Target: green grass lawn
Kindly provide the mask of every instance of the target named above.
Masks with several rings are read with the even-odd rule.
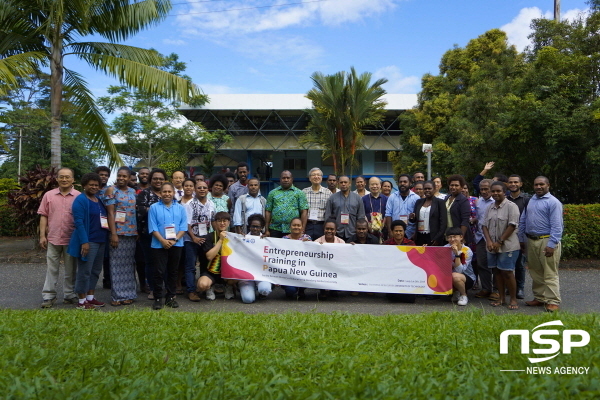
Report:
[[[488,399],[600,399],[600,354],[598,343],[599,314],[541,314],[533,316],[484,314],[480,311],[378,316],[342,314],[312,314],[290,313],[277,315],[230,313],[181,313],[141,311],[97,312],[49,310],[45,311],[0,310],[0,398],[5,399],[305,399]],[[584,329],[591,335],[591,344],[537,365],[555,367],[569,366],[590,367],[588,375],[536,375],[523,372],[500,372],[501,369],[523,369],[532,365],[519,351],[516,337],[510,340],[511,354],[499,355],[499,334],[506,329],[532,329],[537,325],[560,318],[566,329]]]

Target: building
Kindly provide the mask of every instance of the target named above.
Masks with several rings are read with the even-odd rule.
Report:
[[[303,187],[308,184],[307,173],[310,168],[320,167],[326,175],[333,172],[333,163],[329,160],[322,160],[322,151],[318,147],[299,144],[299,137],[305,133],[308,121],[305,109],[312,107],[312,103],[302,94],[218,94],[209,96],[211,102],[201,107],[191,107],[183,106],[178,110],[189,120],[199,122],[209,131],[224,130],[233,139],[219,147],[215,165],[220,168],[227,167],[233,170],[239,161],[246,161],[250,166],[251,174],[266,182],[278,182],[279,172],[286,169],[292,171],[298,187]],[[366,130],[363,146],[358,153],[359,171],[354,171],[356,175],[377,176],[390,179],[393,175],[391,163],[387,161],[387,152],[401,150],[399,140],[401,132],[397,118],[401,113],[417,105],[417,94],[389,94],[384,97],[387,103],[385,118],[379,125]],[[191,167],[202,165],[201,154],[189,162]]]

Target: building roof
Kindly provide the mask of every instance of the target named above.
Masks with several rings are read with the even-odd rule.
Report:
[[[305,94],[214,94],[209,96],[210,101],[208,104],[198,107],[192,107],[185,105],[180,106],[180,111],[184,113],[188,110],[200,109],[207,110],[302,110],[313,107],[311,101],[305,97]],[[385,109],[392,110],[405,110],[410,109],[417,105],[417,94],[386,94],[383,99],[388,103]]]

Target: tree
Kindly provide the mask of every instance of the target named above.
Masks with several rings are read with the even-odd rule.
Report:
[[[187,102],[201,94],[200,90],[188,80],[159,69],[162,61],[158,52],[117,43],[164,19],[171,8],[171,0],[144,0],[140,1],[124,0],[3,0],[0,4],[0,24],[6,32],[12,32],[17,25],[21,35],[7,37],[8,44],[0,47],[0,58],[22,54],[42,55],[50,67],[51,83],[51,162],[53,166],[61,166],[61,141],[62,103],[67,94],[77,111],[76,115],[98,148],[110,156],[110,163],[114,165],[122,161],[110,137],[104,120],[83,77],[75,71],[65,68],[63,59],[68,55],[73,55],[88,63],[92,67],[118,79],[123,85],[140,88],[146,91]],[[99,35],[109,42],[76,41],[84,37]]]
[[[18,85],[11,89],[6,96],[0,97],[0,121],[5,125],[0,128],[0,132],[6,139],[6,148],[0,150],[4,161],[0,167],[0,177],[15,177],[18,171],[19,133],[22,133],[21,143],[22,147],[21,172],[32,170],[38,165],[50,166],[50,102],[50,80],[47,74],[41,73],[24,78],[18,78]],[[92,150],[92,143],[77,124],[77,120],[74,116],[70,102],[66,101],[63,105],[63,142],[62,151],[64,165],[75,170],[76,177],[92,170],[96,164]]]
[[[98,103],[101,109],[108,113],[121,112],[111,123],[110,133],[124,142],[117,145],[119,152],[130,157],[131,164],[140,160],[147,167],[167,166],[167,169],[180,170],[187,162],[189,152],[199,152],[204,147],[220,136],[205,131],[201,124],[186,120],[177,110],[180,105],[179,101],[170,101],[155,94],[142,90],[130,90],[123,86],[112,86],[108,88],[109,96],[99,98]],[[186,68],[186,64],[180,61],[177,54],[173,53],[165,57],[161,55],[163,61],[160,69],[175,75],[190,79],[182,74]],[[207,96],[198,96],[194,104],[201,105],[207,100]]]
[[[600,193],[600,86],[600,37],[596,34],[600,28],[600,10],[596,7],[590,15],[572,22],[562,22],[540,19],[533,22],[532,45],[523,53],[519,53],[507,42],[505,34],[498,30],[491,30],[470,41],[465,48],[456,47],[445,53],[440,64],[440,74],[436,76],[427,74],[423,78],[417,106],[402,115],[400,121],[405,134],[401,136],[403,151],[392,156],[396,171],[413,171],[424,167],[425,158],[421,152],[421,143],[434,143],[433,160],[434,172],[441,175],[460,173],[470,178],[479,172],[486,161],[494,160],[498,171],[521,174],[527,187],[539,175],[549,176],[553,191],[563,202],[578,203],[598,202]]]
[[[337,175],[345,175],[348,170],[350,174],[356,165],[355,153],[362,144],[363,134],[363,129],[370,125],[374,125],[384,118],[385,101],[381,99],[386,93],[382,86],[388,79],[380,79],[371,84],[372,74],[367,72],[358,75],[353,66],[350,73],[341,72],[331,75],[325,75],[320,72],[316,72],[311,76],[314,86],[305,96],[313,102],[313,109],[307,110],[310,120],[306,133],[300,140],[301,144],[317,145],[323,148],[323,158],[332,157],[335,171]]]

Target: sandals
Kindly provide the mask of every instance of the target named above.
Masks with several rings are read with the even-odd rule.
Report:
[[[115,307],[117,306],[121,306],[123,303],[120,301],[112,301],[111,300],[110,305]]]
[[[134,303],[134,300],[130,299],[126,300],[125,300],[121,302],[124,305],[130,305]]]
[[[499,301],[494,301],[489,304],[493,307],[498,307],[504,305],[504,303]]]
[[[519,308],[518,304],[508,304],[507,308],[510,310],[518,310]]]

